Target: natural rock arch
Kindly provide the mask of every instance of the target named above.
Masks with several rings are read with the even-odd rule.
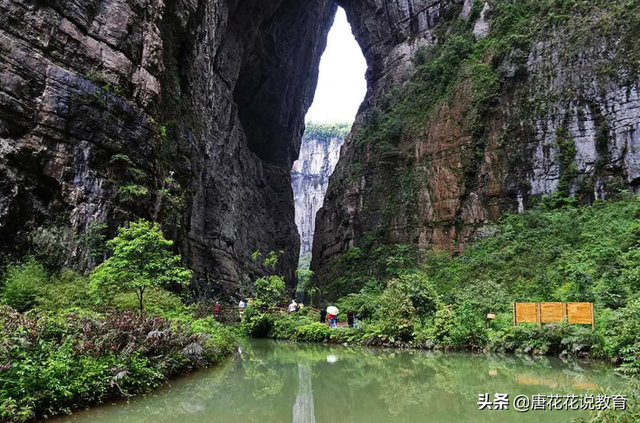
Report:
[[[0,89],[0,174],[0,230],[3,261],[29,243],[29,232],[43,227],[52,232],[85,232],[93,221],[109,221],[111,234],[117,225],[138,216],[159,218],[196,274],[196,294],[235,293],[239,279],[264,272],[250,257],[253,250],[284,250],[281,271],[292,280],[297,254],[289,171],[299,149],[305,113],[312,100],[320,58],[337,4],[328,0],[200,0],[194,3],[180,0],[88,0],[72,3],[61,1],[0,0],[3,83]],[[382,1],[340,1],[347,11],[357,37],[370,64],[372,78],[383,77],[386,57],[398,37],[410,36],[412,25],[394,22],[413,17],[413,8],[423,8],[421,0],[392,5]],[[178,211],[171,210],[161,192],[168,176],[172,176],[186,194]],[[73,244],[66,264],[81,268],[88,266],[83,245]],[[121,188],[130,184],[129,165],[140,176],[135,185],[143,188],[139,197],[124,199]],[[114,158],[127,156],[121,167]]]
[[[68,265],[83,269],[91,264],[86,245],[68,235],[86,233],[93,221],[108,221],[110,234],[123,222],[140,217],[156,218],[195,272],[194,293],[198,296],[236,295],[243,282],[267,271],[250,257],[254,251],[283,251],[279,270],[293,284],[298,251],[289,172],[298,153],[305,114],[312,101],[319,61],[336,7],[343,6],[368,64],[368,91],[353,129],[357,134],[369,109],[377,106],[382,94],[411,75],[413,57],[420,46],[432,44],[442,22],[470,18],[472,0],[78,0],[0,0],[0,262],[27,248],[36,229],[70,247],[63,251]],[[635,151],[640,151],[637,84],[614,77],[606,84],[584,84],[597,78],[596,64],[605,62],[607,49],[589,49],[590,63],[551,54],[569,43],[569,36],[550,33],[537,40],[536,49],[525,57],[527,77],[536,82],[518,81],[507,74],[507,89],[517,84],[557,96],[564,88],[577,86],[584,104],[562,97],[548,109],[562,111],[563,116],[538,116],[525,126],[509,120],[509,113],[521,104],[506,90],[499,92],[497,112],[487,119],[488,136],[476,174],[457,175],[455,160],[415,168],[421,177],[416,196],[415,229],[408,224],[406,212],[394,215],[387,241],[451,247],[465,243],[474,230],[503,213],[526,205],[529,194],[551,193],[558,182],[557,161],[544,152],[556,147],[558,127],[566,129],[566,138],[584,140],[575,159],[579,171],[594,176],[594,193],[599,199],[609,178],[620,178],[635,189],[640,178]],[[318,220],[313,267],[322,278],[331,260],[359,242],[363,234],[381,219],[386,200],[378,193],[367,194],[371,181],[353,178],[349,164],[366,161],[366,148],[353,146],[348,139]],[[455,158],[473,150],[473,139],[453,132],[453,121],[466,122],[463,108],[441,111],[440,127],[405,142],[416,163],[447,148]],[[472,18],[482,22],[475,35],[487,35],[486,7]],[[544,69],[566,69],[564,80],[554,80]],[[592,160],[606,159],[606,174],[594,172]],[[385,182],[399,162],[372,177]],[[604,134],[605,145],[591,148],[597,131]],[[511,156],[517,156],[519,169],[509,168]],[[511,142],[499,144],[505,135]]]

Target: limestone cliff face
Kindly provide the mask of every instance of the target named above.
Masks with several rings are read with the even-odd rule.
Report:
[[[82,238],[96,220],[108,223],[111,235],[123,222],[140,217],[158,219],[195,273],[194,294],[202,296],[234,293],[240,279],[262,273],[264,269],[250,259],[252,251],[284,251],[279,271],[293,281],[298,249],[290,174],[291,167],[298,154],[305,114],[313,98],[319,61],[337,5],[328,0],[88,0],[68,1],[0,0],[0,260],[40,246],[43,238],[63,247],[66,263],[81,269],[92,264]]]
[[[640,2],[632,0],[618,2],[488,1],[443,1],[411,0],[396,2],[363,1],[344,5],[367,59],[369,91],[330,183],[323,207],[317,214],[312,267],[321,286],[340,273],[340,256],[354,246],[369,250],[376,245],[409,244],[423,251],[434,247],[456,252],[482,234],[486,226],[506,212],[520,212],[540,201],[543,195],[556,193],[557,198],[573,197],[584,204],[614,195],[624,189],[636,192],[640,181],[638,158],[640,147],[640,53],[635,42],[640,20]]]
[[[292,182],[295,206],[295,219],[300,237],[300,256],[310,253],[312,245],[315,226],[315,216],[322,204],[328,184],[329,179],[338,161],[342,144],[347,131],[347,125],[328,125],[309,124],[303,137],[299,158],[293,165],[292,174]]]
[[[91,266],[92,221],[109,222],[108,234],[126,221],[142,217],[158,220],[195,272],[194,291],[199,296],[235,293],[238,281],[265,271],[250,259],[252,251],[284,251],[280,270],[292,283],[299,252],[290,171],[298,155],[306,111],[312,100],[319,60],[337,5],[329,0],[0,0],[0,258],[48,246],[76,268]],[[331,277],[334,261],[351,247],[402,244],[459,250],[501,214],[530,208],[542,195],[555,192],[587,203],[625,189],[636,191],[640,178],[640,122],[639,65],[640,1],[520,0],[341,0],[368,64],[368,94],[344,146],[322,208],[317,214],[312,268],[321,282]]]

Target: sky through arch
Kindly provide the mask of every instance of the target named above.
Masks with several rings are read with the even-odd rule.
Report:
[[[330,123],[340,122],[351,123],[355,120],[356,113],[366,93],[366,85],[365,74],[367,66],[359,46],[353,35],[344,10],[339,8],[333,25],[329,33],[327,45],[319,66],[319,78],[313,103],[306,116],[307,122]]]

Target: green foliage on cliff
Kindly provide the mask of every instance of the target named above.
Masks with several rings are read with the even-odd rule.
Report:
[[[310,140],[328,141],[337,138],[345,139],[351,128],[351,124],[347,123],[330,123],[322,124],[324,123],[307,122],[304,134],[303,139]]]
[[[567,76],[562,90],[554,88],[557,69],[541,70],[533,75],[528,65],[534,45],[541,40],[555,43],[563,49],[558,58],[558,67],[581,61],[581,52],[593,52],[594,57],[587,67],[598,75],[598,84],[606,84],[613,78],[618,82],[633,81],[640,68],[640,44],[631,41],[640,26],[640,0],[625,0],[617,2],[577,0],[490,0],[486,18],[490,24],[486,37],[478,40],[472,32],[485,2],[476,1],[468,19],[459,18],[455,12],[444,15],[434,32],[436,43],[419,49],[413,59],[413,73],[402,87],[395,86],[379,96],[364,118],[363,126],[355,132],[352,175],[346,175],[344,182],[353,184],[366,174],[366,191],[360,217],[366,234],[358,234],[357,246],[364,247],[367,236],[374,237],[380,245],[389,241],[390,216],[415,216],[405,210],[414,210],[418,200],[416,193],[433,189],[426,172],[415,174],[417,187],[389,183],[410,169],[429,168],[431,156],[426,152],[416,155],[415,142],[440,131],[452,130],[456,134],[444,134],[458,138],[470,137],[471,142],[459,149],[462,166],[450,168],[456,175],[463,193],[475,187],[479,168],[484,157],[491,129],[486,124],[494,119],[500,99],[507,100],[509,111],[500,115],[506,142],[502,164],[494,164],[509,174],[518,175],[530,166],[530,157],[521,152],[527,148],[516,140],[529,137],[535,117],[545,119],[549,111],[549,103],[563,99],[574,103],[576,94],[585,91]],[[561,166],[560,196],[575,195],[580,202],[592,202],[595,178],[581,177],[576,166],[574,140],[567,135],[566,124],[561,124],[554,153]],[[606,146],[610,129],[600,111],[592,110],[597,128],[597,174],[607,177],[602,165],[609,158]],[[611,180],[607,182],[607,192],[615,194],[617,183]],[[441,120],[450,116],[457,121],[448,125]],[[610,54],[601,54],[604,46]],[[510,151],[510,143],[519,151]],[[568,117],[559,115],[560,122]],[[586,98],[583,107],[590,106]]]
[[[21,312],[31,309],[36,304],[38,288],[48,279],[48,275],[44,267],[39,263],[32,259],[21,265],[13,264],[8,267],[3,283],[1,302]]]
[[[507,216],[499,223],[497,235],[483,239],[452,261],[427,258],[428,272],[443,294],[449,292],[452,297],[473,287],[490,281],[501,288],[492,291],[508,294],[515,301],[594,301],[603,308],[618,308],[635,295],[640,293],[640,279],[636,276],[640,260],[637,251],[640,241],[638,228],[640,220],[640,200],[635,195],[619,201],[597,202],[591,207],[567,207],[555,210],[532,210],[520,215]]]

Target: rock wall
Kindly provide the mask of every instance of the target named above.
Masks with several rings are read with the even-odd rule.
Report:
[[[319,60],[336,7],[332,0],[0,0],[0,259],[48,248],[59,253],[67,264],[83,270],[95,264],[91,239],[98,227],[91,222],[108,222],[107,235],[126,221],[142,217],[159,220],[196,276],[192,287],[196,296],[234,295],[240,282],[266,271],[250,259],[252,251],[284,251],[279,270],[293,284],[298,245],[290,172],[299,150],[306,111],[312,100]],[[570,197],[586,203],[637,188],[640,177],[638,162],[640,107],[638,89],[640,1],[470,0],[337,0],[345,9],[368,64],[368,92],[330,182],[323,208],[317,214],[312,267],[320,283],[330,277],[336,260],[352,246],[410,244],[424,251],[434,246],[456,252],[472,240],[504,212],[521,212],[555,191],[560,202]]]
[[[424,253],[434,248],[457,252],[480,236],[505,212],[522,212],[552,193],[557,203],[573,200],[584,203],[617,195],[626,189],[637,192],[640,113],[639,83],[640,53],[632,38],[639,28],[640,1],[609,2],[497,1],[433,1],[411,0],[398,2],[343,2],[369,65],[369,91],[330,182],[323,208],[317,214],[312,267],[321,288],[341,273],[341,256],[354,246],[364,249],[367,258],[376,246],[406,244]]]
[[[292,284],[299,251],[289,170],[298,154],[306,114],[316,85],[318,64],[337,5],[327,0],[80,0],[76,1],[0,0],[0,262],[41,247],[63,247],[65,264],[84,270],[93,264],[84,234],[91,234],[92,222],[108,222],[108,235],[126,221],[140,217],[159,219],[166,234],[177,241],[177,249],[196,273],[192,289],[197,296],[234,295],[240,281],[266,271],[250,259],[252,251],[284,251],[279,270]]]
[[[300,256],[311,253],[315,223],[315,217],[323,202],[330,176],[333,172],[340,155],[340,148],[348,131],[348,125],[312,124],[307,126],[302,142],[299,158],[293,165],[292,174],[292,183],[294,195],[296,225],[300,236]]]

